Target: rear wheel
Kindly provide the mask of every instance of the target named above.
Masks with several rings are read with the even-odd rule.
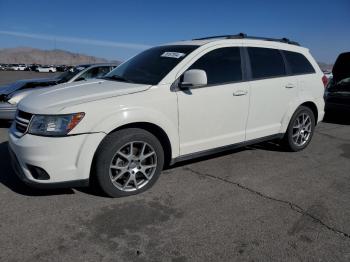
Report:
[[[96,179],[102,190],[109,196],[114,197],[128,196],[140,193],[152,187],[160,175],[164,162],[164,154],[162,146],[156,137],[152,134],[142,129],[131,128],[118,131],[107,136],[98,149],[95,160],[95,171]]]
[[[287,148],[291,151],[298,151],[302,150],[307,147],[311,140],[314,132],[315,126],[315,116],[310,108],[304,106],[300,106],[293,115],[290,122],[286,133],[284,139],[284,143]]]

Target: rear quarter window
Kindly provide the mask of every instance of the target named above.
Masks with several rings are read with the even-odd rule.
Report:
[[[315,73],[315,70],[311,64],[308,60],[303,54],[295,52],[287,51],[283,51],[288,64],[290,70],[292,75],[301,74],[306,74]]]

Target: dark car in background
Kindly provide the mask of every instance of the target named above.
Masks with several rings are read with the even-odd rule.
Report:
[[[339,55],[333,67],[332,73],[333,75],[329,81],[325,93],[325,110],[328,114],[345,112],[350,113],[350,52],[346,52]]]
[[[64,83],[68,83],[101,77],[105,75],[115,68],[119,64],[113,63],[105,63],[101,64],[89,64],[79,65],[70,69],[67,71],[54,78],[42,79],[35,79],[21,80],[13,83],[6,86],[0,87],[0,119],[9,120],[14,119],[17,108],[17,104],[25,97],[34,91],[40,89],[55,85]]]

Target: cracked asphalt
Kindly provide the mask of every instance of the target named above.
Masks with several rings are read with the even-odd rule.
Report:
[[[106,198],[88,189],[69,189],[41,190],[28,188],[17,179],[10,166],[7,150],[7,123],[0,124],[0,261],[205,261],[350,261],[350,119],[344,121],[344,113],[329,118],[318,126],[312,142],[306,150],[296,153],[286,152],[275,143],[265,143],[183,163],[164,171],[156,185],[150,190],[140,195],[117,199]]]

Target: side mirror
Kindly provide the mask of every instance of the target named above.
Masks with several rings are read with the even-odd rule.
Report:
[[[187,89],[193,87],[197,87],[207,85],[207,76],[205,71],[204,70],[196,69],[192,69],[187,71],[186,71],[183,76],[183,81],[179,83],[179,88],[182,89]]]

